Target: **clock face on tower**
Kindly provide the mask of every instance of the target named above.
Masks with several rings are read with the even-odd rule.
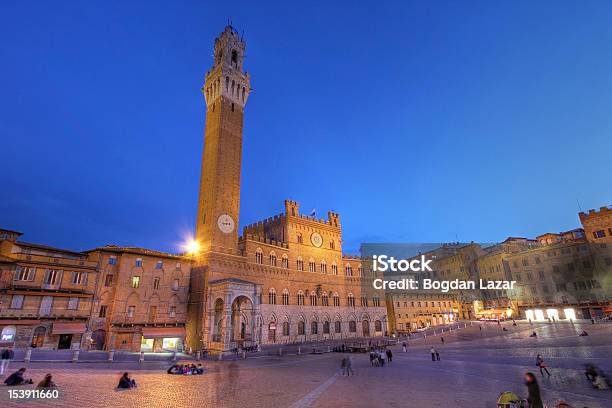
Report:
[[[234,221],[231,216],[230,216],[226,214],[222,214],[218,219],[217,223],[219,228],[223,233],[228,234],[232,232],[233,232],[235,225]]]
[[[314,232],[313,234],[312,232],[310,239],[311,239],[311,243],[316,247],[321,247],[323,240],[320,234],[316,232]]]

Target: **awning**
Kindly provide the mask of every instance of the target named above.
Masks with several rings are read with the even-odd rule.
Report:
[[[158,337],[169,338],[185,338],[185,327],[166,327],[164,328],[160,327],[158,328],[142,328],[142,334],[144,338],[154,338]]]
[[[87,329],[85,323],[53,323],[52,330],[52,335],[61,334],[76,334],[85,333]]]

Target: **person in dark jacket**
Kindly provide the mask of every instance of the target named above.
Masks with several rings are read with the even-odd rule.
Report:
[[[33,383],[31,379],[27,379],[23,377],[26,371],[26,368],[20,368],[20,369],[9,376],[5,379],[4,383],[8,386],[20,385],[25,384],[31,384]]]
[[[525,374],[525,384],[528,390],[528,399],[527,397],[528,404],[528,408],[543,408],[543,403],[541,399],[539,386],[537,382],[536,378],[534,374],[530,372]]]
[[[392,361],[393,355],[391,350],[389,349],[387,349],[386,352],[388,362],[391,363]]]
[[[14,354],[13,350],[9,347],[9,348],[3,350],[0,356],[1,358],[0,371],[0,375],[4,375],[5,371],[8,370],[10,360],[14,358]]]
[[[136,384],[135,380],[129,378],[128,372],[124,372],[122,376],[119,381],[117,388],[122,389],[128,389],[135,388]]]

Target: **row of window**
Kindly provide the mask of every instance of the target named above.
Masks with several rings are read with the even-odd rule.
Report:
[[[148,313],[148,321],[155,321],[157,317],[157,306],[150,306]],[[126,313],[128,318],[133,318],[136,312],[136,305],[127,306]],[[176,318],[176,306],[168,306],[168,318]],[[101,305],[99,312],[99,317],[106,317],[107,313],[107,305]]]
[[[599,239],[607,237],[606,236],[606,231],[604,230],[598,230],[593,232],[593,236],[595,239]],[[607,234],[611,236],[612,236],[612,228],[608,228],[608,230]]]
[[[131,281],[131,288],[139,288],[141,280],[141,276],[132,276]],[[177,278],[172,281],[171,289],[175,291],[179,290],[180,283],[180,279]],[[160,277],[154,277],[153,280],[153,289],[158,290],[160,286]],[[112,275],[107,275],[107,280],[105,280],[105,286],[112,286]]]
[[[117,263],[117,257],[113,255],[109,257],[108,262],[109,265],[116,265]],[[157,260],[155,265],[155,269],[163,269],[165,263],[161,260]],[[136,258],[134,264],[135,267],[142,267],[143,263],[143,259],[141,258]],[[175,270],[180,270],[181,268],[181,264],[182,263],[178,262],[175,265]]]
[[[306,325],[304,321],[299,321],[297,325],[297,335],[305,335],[306,333],[305,329]],[[313,320],[310,325],[310,334],[319,334],[319,322]],[[282,332],[283,336],[290,336],[290,323],[285,321],[282,326]],[[348,328],[350,333],[357,333],[357,325],[356,321],[352,320],[348,322]],[[330,334],[330,322],[325,320],[322,324],[322,334]],[[334,321],[334,332],[337,334],[341,333],[342,325],[341,321]],[[375,320],[375,332],[382,332],[382,322],[379,320]],[[269,327],[269,331],[275,331],[275,323],[270,323]],[[369,321],[364,321],[364,327],[364,331],[369,331],[369,328],[365,328],[365,324],[369,326]]]
[[[50,314],[54,299],[52,296],[45,296],[40,298],[39,313],[40,315],[45,316]],[[11,309],[22,309],[24,304],[25,296],[16,294],[12,296],[10,306]],[[70,297],[66,308],[69,310],[77,310],[80,302],[80,299],[77,297]]]
[[[310,258],[308,264],[308,272],[317,272],[317,268],[322,273],[328,273],[327,262],[323,259],[318,266],[313,258]],[[255,262],[258,264],[264,264],[264,257],[262,249],[258,248],[255,253]],[[268,256],[269,265],[275,267],[279,266],[276,254],[272,252]],[[287,254],[283,254],[281,260],[280,267],[287,269],[289,268],[289,260]],[[296,269],[304,272],[304,261],[302,257],[298,257],[296,260]],[[353,267],[349,264],[345,264],[345,276],[354,276]],[[331,272],[334,276],[338,274],[338,266],[334,261],[331,266]],[[357,272],[357,276],[362,276],[362,267],[359,265]]]
[[[449,300],[448,302],[444,301],[438,301],[437,303],[437,307],[451,307],[452,304]],[[411,301],[410,304],[411,307],[422,307],[422,302],[420,301]],[[436,306],[434,301],[423,301],[424,307],[429,307],[430,303],[432,308]],[[408,307],[408,303],[409,302],[405,301],[403,303],[403,307]],[[401,302],[397,301],[397,307],[401,307]]]
[[[34,281],[39,268],[33,267],[27,267],[17,266],[15,270],[14,277],[14,281]],[[60,285],[64,271],[55,269],[44,269],[43,285],[55,286]],[[81,285],[85,286],[87,282],[88,273],[81,271],[72,271],[70,282],[73,285]]]
[[[320,301],[321,306],[328,306],[332,305],[335,307],[340,307],[340,296],[335,292],[332,296],[332,302],[330,305],[330,299],[328,294],[324,293],[319,297],[315,292],[311,292],[309,296],[309,302],[310,306],[318,306]],[[275,288],[270,288],[268,292],[268,304],[275,305],[277,304],[277,296]],[[284,289],[281,296],[282,305],[290,305],[290,297],[288,289]],[[305,305],[306,296],[301,289],[297,294],[297,305]],[[347,297],[347,307],[355,307],[355,296],[350,292]],[[372,304],[375,308],[380,306],[380,300],[377,296],[372,299]],[[361,306],[368,306],[368,301],[367,297],[361,297],[360,302]]]

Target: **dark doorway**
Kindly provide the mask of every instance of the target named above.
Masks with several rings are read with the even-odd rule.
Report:
[[[93,332],[91,337],[92,341],[92,349],[97,350],[103,350],[104,348],[106,333],[105,331],[100,329]]]
[[[59,336],[58,349],[70,349],[73,335],[71,334],[62,334]]]

